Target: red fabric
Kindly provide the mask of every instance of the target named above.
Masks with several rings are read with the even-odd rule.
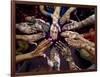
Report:
[[[88,33],[83,37],[89,40],[90,41],[94,42],[95,44],[96,40],[96,31],[94,29],[90,29],[89,33]]]

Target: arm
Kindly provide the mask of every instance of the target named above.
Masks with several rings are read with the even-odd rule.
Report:
[[[62,27],[62,30],[73,30],[82,28],[89,25],[94,25],[96,20],[95,19],[95,15],[94,14],[85,19],[79,22],[72,20],[69,21],[72,23],[66,24]]]
[[[16,39],[21,39],[26,41],[30,41],[34,42],[39,40],[45,37],[45,33],[36,33],[38,34],[26,35],[16,35]]]
[[[72,56],[70,48],[60,41],[56,43],[56,45],[61,51],[62,56],[63,56],[68,63],[69,67],[70,70],[73,71],[81,70],[82,69],[78,67],[75,63]]]
[[[37,47],[34,51],[30,52],[25,54],[19,55],[16,56],[16,63],[26,60],[31,59],[35,57],[42,56],[43,53],[46,52],[46,51],[52,44],[51,40],[49,39],[45,40],[43,40]]]
[[[30,54],[32,53],[25,53],[27,54],[17,55],[16,58],[16,63],[26,60],[32,59],[34,57]]]
[[[51,13],[46,12],[43,5],[40,5],[40,10],[43,14],[47,16],[51,16]]]
[[[82,36],[75,32],[69,31],[64,31],[66,32],[62,32],[61,35],[63,37],[65,37],[65,41],[71,46],[76,48],[80,48],[84,49],[93,57],[95,57],[95,44],[93,42],[89,41],[86,39],[82,37]]]
[[[75,9],[76,11],[76,7],[70,7],[60,19],[60,24],[62,25],[67,21],[69,21],[70,17],[70,15]]]

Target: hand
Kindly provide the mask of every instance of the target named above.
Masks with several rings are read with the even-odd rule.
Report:
[[[58,34],[60,27],[59,28],[56,24],[52,24],[50,30],[50,37],[54,40],[56,40],[58,38]]]
[[[35,23],[31,22],[32,23],[28,22],[16,24],[16,28],[21,32],[27,34],[35,33],[42,32],[48,32],[50,24],[40,19],[34,19],[37,21]]]
[[[72,72],[73,71],[81,70],[75,63],[72,56],[70,48],[60,41],[58,42],[56,42],[56,46],[61,50],[61,53],[65,59],[68,63],[69,64],[69,68]]]
[[[66,24],[62,27],[62,30],[71,30],[75,29],[79,27],[79,23],[78,22],[73,20],[69,20],[70,23]]]
[[[95,44],[94,43],[87,40],[77,33],[76,32],[68,31],[64,31],[66,32],[62,32],[61,35],[61,36],[65,37],[65,41],[71,46],[77,48],[82,48],[86,50],[87,50],[87,51],[90,55],[95,56]]]
[[[61,35],[63,37],[65,37],[65,39],[69,45],[77,48],[81,48],[81,45],[84,45],[81,40],[80,37],[80,35],[78,33],[70,31],[64,31],[66,32],[62,32]]]
[[[48,32],[49,30],[50,24],[49,23],[44,21],[45,20],[40,19],[36,19],[36,22],[35,27],[39,30],[44,32]]]
[[[74,47],[81,48],[82,48],[84,44],[87,44],[83,41],[82,41],[84,38],[80,36],[77,32],[67,31],[63,32],[61,34],[62,37],[65,37],[65,39],[69,45]]]
[[[37,29],[33,28],[29,25],[27,24],[29,23],[19,23],[21,24],[16,24],[16,27],[20,32],[28,34],[35,33],[37,33]]]
[[[16,39],[21,39],[32,43],[33,42],[37,41],[45,37],[45,33],[36,33],[38,34],[26,35],[16,35]]]
[[[63,25],[66,21],[69,22],[71,14],[76,8],[77,7],[70,7],[64,14],[61,18],[60,20],[60,24]]]
[[[29,22],[35,23],[36,22],[35,18],[36,19],[34,16],[29,16],[25,17],[25,19],[28,23]]]
[[[53,43],[50,38],[48,39],[46,39],[41,42],[34,51],[31,52],[31,53],[33,57],[38,56],[43,56],[43,54],[52,44]]]
[[[61,35],[61,36],[66,38],[64,39],[71,45],[78,47],[84,47],[84,44],[87,44],[92,47],[95,47],[95,44],[87,40],[83,37],[82,36],[82,35],[78,34],[80,33],[69,31],[64,31],[66,32],[62,32]]]
[[[56,42],[55,46],[56,44],[56,48],[57,46],[61,51],[61,53],[66,59],[70,56],[71,56],[71,51],[69,47],[65,44],[63,42],[59,41],[60,42]],[[67,55],[68,57],[66,57]]]
[[[17,64],[18,62],[30,59],[35,58],[33,57],[43,56],[43,53],[51,46],[53,42],[51,42],[51,39],[46,39],[48,40],[43,40],[34,51],[30,52],[25,54],[19,55],[16,56],[16,60]]]
[[[45,59],[47,57],[46,54],[41,54],[41,57],[42,55]]]
[[[62,26],[66,21],[69,22],[70,18],[70,14],[67,14],[66,17],[64,15],[60,20],[59,22]]]
[[[71,31],[65,31],[61,33],[61,36],[67,38],[73,39],[77,39],[82,36],[79,35],[79,33]]]

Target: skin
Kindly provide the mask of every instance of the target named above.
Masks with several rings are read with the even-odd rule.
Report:
[[[54,70],[60,71],[60,57],[58,53],[55,48],[52,48],[50,52],[50,58],[44,54],[43,53],[44,57],[45,59],[46,57],[48,65],[51,67],[50,71],[51,69]],[[55,68],[54,63],[57,62],[58,63],[56,67],[58,68],[54,69],[53,68],[54,66]]]
[[[26,19],[25,20],[28,22],[36,22],[35,18],[36,19],[34,16],[28,16],[24,18]]]
[[[20,39],[26,41],[30,41],[34,42],[39,40],[40,39],[45,37],[45,34],[43,33],[36,33],[38,34],[26,35],[16,35],[16,39]]]
[[[70,14],[77,8],[74,7],[70,7],[60,19],[60,21],[59,21],[62,26],[66,21],[69,22],[70,18]]]
[[[59,15],[60,11],[60,7],[56,7],[55,11],[54,12],[51,16],[53,21],[52,20],[52,24],[50,30],[50,35],[53,40],[56,40],[58,35],[58,33],[60,30],[60,26],[58,24]]]
[[[50,37],[54,40],[56,40],[58,35],[58,33],[60,30],[60,26],[58,24],[58,20],[60,16],[59,17],[61,7],[58,7],[58,5],[55,9],[54,13],[53,14],[48,13],[50,12],[45,11],[44,6],[42,5],[40,5],[40,10],[43,14],[48,16],[48,14],[50,14],[50,15],[52,19],[52,24],[50,28]]]
[[[16,24],[16,28],[23,33],[30,34],[35,32],[35,29],[34,32],[31,26],[30,26],[26,23],[19,23],[21,24]]]
[[[58,31],[59,33],[57,26],[51,25],[50,32],[50,37],[54,40],[56,40],[58,37]]]
[[[40,5],[40,10],[44,15],[48,16],[48,12],[46,11],[45,10],[43,5]],[[50,15],[51,15],[51,14],[50,13]]]
[[[45,51],[46,53],[46,51],[52,44],[51,39],[46,39],[44,40],[38,45],[36,49],[31,52],[25,54],[19,55],[16,56],[16,63],[26,60],[32,59],[32,58],[40,56],[44,56],[42,55]]]
[[[65,41],[71,46],[76,48],[80,48],[85,49],[94,59],[95,57],[95,44],[94,43],[89,41],[80,35],[76,32],[68,31],[64,31],[66,32],[62,32],[61,35],[63,37],[65,37]]]
[[[21,32],[27,34],[37,33],[42,32],[47,32],[49,29],[49,24],[43,20],[41,19],[35,19],[37,18],[33,19],[32,18],[31,16],[28,17],[26,17],[27,22],[23,22],[18,24],[16,24],[16,29],[17,29]],[[30,25],[30,23],[31,23],[31,24]]]
[[[70,20],[71,23],[67,24],[65,24],[62,28],[63,32],[65,30],[73,30],[82,28],[89,25],[94,25],[95,23],[95,14],[92,15],[85,19],[79,22],[78,22],[74,20]]]
[[[58,42],[56,42],[56,46],[61,50],[61,53],[65,59],[68,63],[69,64],[69,68],[72,72],[73,71],[81,70],[75,63],[72,57],[70,49],[63,43],[60,41]]]
[[[71,30],[75,29],[79,27],[79,23],[78,22],[73,20],[69,20],[70,23],[64,25],[62,28],[63,32],[65,30]]]

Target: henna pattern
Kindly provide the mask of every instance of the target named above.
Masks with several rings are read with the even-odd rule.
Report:
[[[86,50],[87,50],[88,53],[94,57],[95,55],[95,44],[94,43],[87,40],[80,35],[76,32],[68,31],[64,31],[66,32],[62,32],[61,35],[61,36],[65,37],[66,42],[71,46],[74,47],[78,48],[82,48]]]
[[[72,57],[70,48],[60,41],[58,42],[56,42],[56,46],[61,50],[61,53],[67,62],[68,62],[70,71],[75,71],[80,70],[82,69],[78,67],[75,63]]]
[[[50,13],[45,10],[44,5],[40,5],[40,11],[46,16],[50,16],[52,19],[52,23],[50,24],[41,19],[38,19],[33,16],[29,16],[25,17],[26,22],[23,22],[16,24],[16,29],[17,29],[21,32],[25,34],[23,35],[16,35],[16,39],[20,39],[30,43],[32,44],[39,40],[45,39],[38,44],[40,45],[37,45],[36,49],[30,52],[25,54],[19,55],[16,56],[16,62],[19,62],[25,60],[31,59],[35,57],[42,56],[52,63],[51,66],[53,67],[54,63],[53,65],[54,60],[56,64],[57,63],[57,60],[54,59],[55,55],[52,54],[56,54],[56,58],[60,58],[60,56],[57,56],[60,53],[58,53],[54,50],[52,50],[56,52],[50,52],[51,54],[50,58],[44,54],[47,50],[53,43],[55,40],[54,45],[61,50],[60,51],[61,54],[64,58],[68,64],[69,66],[69,70],[72,71],[76,71],[81,70],[81,68],[77,66],[72,56],[71,50],[70,47],[79,48],[80,48],[82,53],[87,52],[84,54],[88,56],[86,57],[89,57],[89,61],[95,60],[95,44],[92,42],[84,38],[84,36],[87,34],[80,34],[76,32],[70,31],[73,30],[83,28],[84,26],[93,25],[94,25],[95,21],[95,14],[94,14],[83,20],[79,22],[70,19],[70,16],[73,11],[76,10],[76,7],[71,7],[66,11],[62,17],[60,17],[60,15],[61,7],[57,6],[55,8],[53,13]],[[61,31],[60,37],[65,39],[65,40],[68,45],[68,46],[61,41],[61,39],[59,42],[58,35]],[[56,70],[59,71],[60,71],[60,61],[59,59],[58,65],[55,66],[57,67]],[[46,37],[46,33],[48,33],[49,32],[50,34],[50,36],[48,37]],[[64,23],[68,22],[67,23],[67,24]],[[50,30],[50,32],[48,31]],[[94,61],[93,63],[95,63]],[[49,39],[46,39],[47,38]],[[54,57],[51,57],[52,56]]]
[[[64,25],[62,29],[63,30],[72,30],[79,29],[85,26],[92,25],[94,25],[96,20],[95,19],[95,15],[94,14],[85,19],[79,22],[72,20],[69,21],[72,23],[66,24]]]

